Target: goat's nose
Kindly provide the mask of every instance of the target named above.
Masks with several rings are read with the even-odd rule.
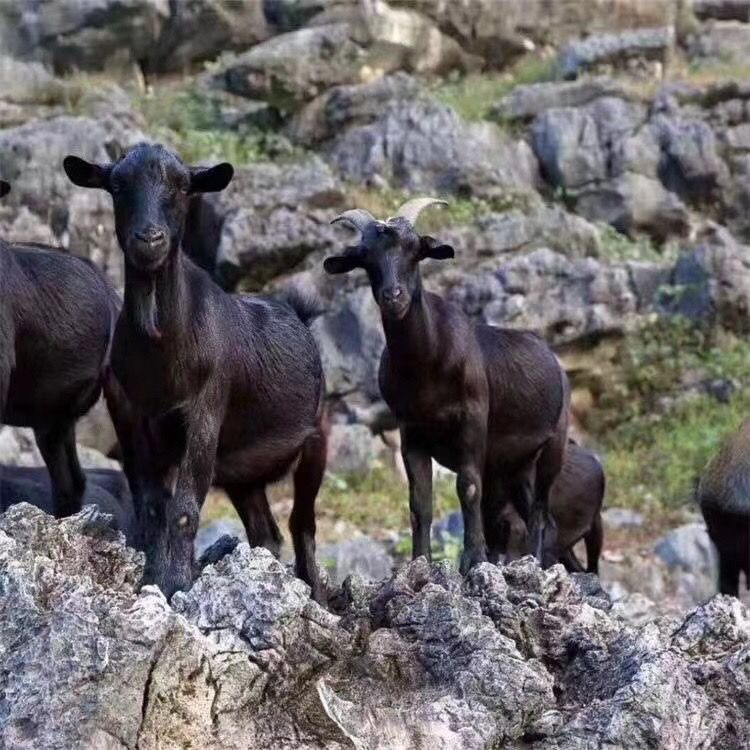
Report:
[[[392,288],[384,290],[383,293],[383,297],[386,302],[394,302],[398,300],[402,294],[402,289],[398,286]]]
[[[165,234],[163,230],[155,227],[150,227],[136,232],[136,237],[138,240],[150,245],[157,245],[162,243],[165,239]]]

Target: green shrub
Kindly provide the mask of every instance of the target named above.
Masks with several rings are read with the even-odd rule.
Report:
[[[600,258],[611,261],[643,261],[662,262],[676,259],[680,248],[674,243],[668,243],[661,247],[657,246],[649,237],[641,236],[633,240],[610,225],[602,225],[599,232],[601,249]]]
[[[160,90],[141,97],[136,103],[146,122],[148,131],[156,139],[174,148],[187,163],[203,163],[213,161],[229,161],[236,165],[243,165],[271,156],[294,156],[298,151],[277,135],[257,128],[243,127],[231,130],[223,121],[218,100],[193,88],[183,88],[176,90]]]

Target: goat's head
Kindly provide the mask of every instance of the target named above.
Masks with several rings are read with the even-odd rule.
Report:
[[[0,199],[6,195],[10,192],[11,188],[9,183],[0,179]]]
[[[67,156],[63,163],[66,173],[74,184],[88,188],[100,188],[109,192],[113,199],[116,233],[129,265],[144,273],[151,273],[161,267],[171,252],[176,252],[181,243],[190,197],[197,193],[221,191],[228,185],[233,175],[233,167],[226,162],[209,168],[195,168],[186,166],[174,153],[159,145],[138,144],[113,164],[94,164],[75,156]]]
[[[353,209],[342,214],[333,221],[343,223],[361,232],[359,245],[348,247],[342,255],[327,258],[324,263],[325,271],[330,274],[346,273],[356,268],[362,268],[367,272],[374,297],[385,317],[394,320],[400,320],[406,315],[415,296],[419,294],[421,287],[419,263],[426,258],[445,259],[455,257],[452,246],[440,243],[432,237],[419,235],[415,230],[414,225],[420,213],[429,206],[446,202],[433,198],[419,198],[407,202],[399,210],[396,216],[383,221],[377,220],[364,209]]]

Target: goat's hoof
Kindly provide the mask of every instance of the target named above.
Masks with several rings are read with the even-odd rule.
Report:
[[[464,551],[462,554],[460,564],[460,573],[465,576],[474,566],[487,561],[486,553],[474,551]]]

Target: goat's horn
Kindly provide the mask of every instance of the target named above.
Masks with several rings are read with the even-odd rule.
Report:
[[[403,204],[399,209],[396,216],[404,218],[414,225],[422,211],[428,207],[434,205],[449,205],[446,201],[440,199],[429,197],[412,199]]]
[[[340,222],[344,223],[363,233],[367,226],[378,221],[369,212],[364,209],[351,209],[339,215],[331,221],[332,224]]]

